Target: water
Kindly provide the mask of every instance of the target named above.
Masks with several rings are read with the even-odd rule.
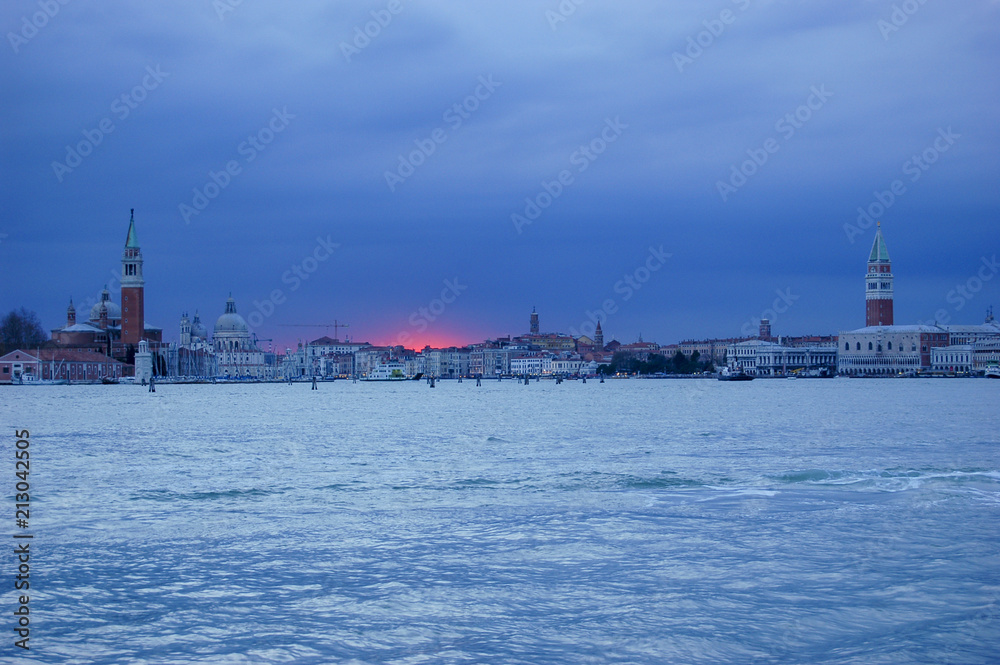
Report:
[[[4,592],[2,662],[94,663],[996,663],[1000,656],[1000,383],[981,380],[839,380],[738,382],[644,381],[506,383],[353,383],[279,385],[159,385],[155,394],[129,386],[12,387],[0,390],[4,451],[13,449],[12,426],[32,431],[32,650],[26,659],[12,648],[13,593]]]

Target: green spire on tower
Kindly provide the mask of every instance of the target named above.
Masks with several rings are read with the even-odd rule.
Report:
[[[869,262],[888,262],[890,259],[886,243],[882,234],[879,221],[876,234],[869,259]]]
[[[134,225],[134,209],[131,209],[131,216],[127,239],[125,248],[134,248],[138,249],[139,247],[135,230]]]

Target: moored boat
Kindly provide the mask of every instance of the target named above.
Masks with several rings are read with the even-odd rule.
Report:
[[[380,363],[362,380],[367,381],[397,381],[406,380],[405,373],[405,367],[402,363],[396,362],[390,362],[386,363]]]
[[[752,381],[754,377],[740,370],[732,371],[728,368],[724,368],[720,373],[717,380],[724,381]]]

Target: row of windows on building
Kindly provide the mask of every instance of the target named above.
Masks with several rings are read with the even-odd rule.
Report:
[[[904,356],[890,360],[874,356],[861,356],[859,357],[851,357],[841,360],[841,366],[892,366],[907,365],[920,366],[920,359],[917,357],[910,357]]]
[[[868,351],[876,350],[875,346],[872,342],[868,342]],[[911,344],[911,352],[916,352],[917,348],[917,344]],[[892,342],[887,342],[887,349],[891,351],[893,348]],[[845,342],[845,351],[850,351],[850,346],[849,342]],[[856,342],[856,350],[860,351],[862,347],[860,342]],[[877,351],[881,353],[883,349],[881,342],[877,346]],[[926,345],[922,347],[922,352],[927,352],[928,348]],[[904,350],[901,348],[897,350]]]

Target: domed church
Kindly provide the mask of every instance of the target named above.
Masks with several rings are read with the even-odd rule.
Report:
[[[242,316],[237,313],[235,301],[231,294],[226,302],[225,311],[216,321],[212,338],[212,344],[218,357],[219,375],[231,378],[249,378],[262,379],[265,375],[265,366],[264,353],[258,348],[246,322]]]

